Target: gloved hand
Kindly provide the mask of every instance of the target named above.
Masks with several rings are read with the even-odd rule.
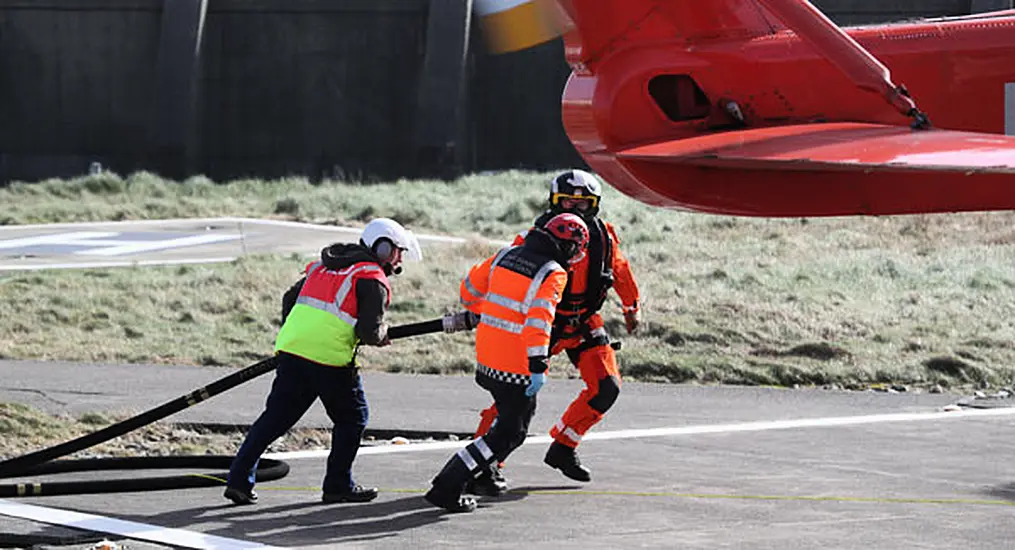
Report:
[[[624,316],[625,326],[628,334],[634,333],[640,325],[640,309],[625,309],[623,314]]]
[[[528,397],[534,397],[545,382],[546,378],[545,373],[548,368],[548,361],[546,357],[540,356],[535,356],[528,359],[528,365],[530,373],[530,382],[526,389],[525,394]]]
[[[452,333],[467,330],[472,330],[479,324],[480,316],[470,311],[465,310],[458,312],[445,314],[442,320],[443,329],[445,333]]]
[[[525,395],[528,397],[532,397],[536,395],[545,382],[546,378],[545,372],[543,373],[532,373],[530,376],[530,382],[525,391]]]

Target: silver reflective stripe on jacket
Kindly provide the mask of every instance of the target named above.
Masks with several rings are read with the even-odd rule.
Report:
[[[489,302],[522,314],[527,316],[531,308],[539,308],[549,311],[551,319],[555,314],[555,305],[549,300],[535,297],[546,278],[554,271],[564,271],[556,262],[551,260],[542,265],[530,283],[523,302],[495,293],[488,293],[485,299]],[[494,316],[488,313],[483,314],[481,323],[515,334],[520,334],[525,327],[530,327],[538,329],[549,335],[552,329],[551,324],[542,319],[534,318],[527,318],[524,325]],[[549,353],[543,347],[533,347],[528,349],[528,357],[545,356]],[[494,269],[503,258],[507,251],[518,247],[513,247],[502,250],[491,264],[491,278]]]
[[[462,305],[467,307],[477,305],[482,299],[486,298],[486,293],[480,292],[476,289],[469,276],[467,275],[463,282],[466,289],[475,299],[471,300],[459,299]],[[492,277],[494,267],[503,257],[506,253],[515,248],[518,248],[516,246],[512,246],[501,249],[495,257],[491,264],[489,276]]]
[[[355,268],[345,273],[345,277],[337,291],[333,302],[328,302],[319,299],[306,296],[299,296],[296,303],[306,305],[315,309],[325,311],[337,317],[347,323],[354,326],[358,322],[356,318],[340,309],[341,304],[345,301],[352,289],[355,274],[364,271],[376,271],[382,269],[376,265],[364,265]],[[320,262],[316,262],[308,271],[309,274],[320,265]]]

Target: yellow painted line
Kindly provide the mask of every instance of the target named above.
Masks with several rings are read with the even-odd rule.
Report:
[[[596,491],[578,490],[574,491],[558,490],[529,490],[527,491],[508,491],[527,494],[564,495],[620,496],[677,498],[694,499],[718,499],[751,500],[832,502],[881,503],[906,504],[938,504],[971,505],[1015,506],[1015,502],[1002,500],[947,498],[901,497],[856,497],[829,495],[814,496],[804,495],[759,495],[725,494],[657,492],[619,491]]]
[[[205,474],[192,473],[190,474],[185,474],[185,475],[199,478],[203,479],[207,479],[219,482],[225,485],[226,480],[219,477]]]
[[[528,490],[514,489],[507,492],[514,494],[559,496],[611,496],[624,497],[735,500],[826,502],[901,504],[973,505],[1015,507],[1015,502],[1003,500],[927,497],[873,497],[830,495],[769,495],[690,493],[650,491],[635,491],[535,489]],[[299,492],[320,492],[320,487],[302,486],[277,486],[258,484],[257,491]],[[424,494],[426,489],[396,488],[382,488],[378,492],[400,494]],[[217,477],[198,474],[192,474],[197,476],[226,482]]]

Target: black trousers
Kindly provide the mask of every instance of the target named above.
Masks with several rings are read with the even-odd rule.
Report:
[[[452,456],[441,471],[433,480],[434,487],[444,492],[461,494],[466,483],[471,479],[489,471],[490,465],[503,461],[526,440],[529,425],[535,413],[537,404],[535,396],[529,397],[525,395],[526,386],[499,381],[477,372],[476,377],[477,384],[489,391],[497,407],[498,415],[493,425],[487,434],[475,440]]]
[[[485,375],[477,373],[476,378],[476,383],[488,391],[493,398],[498,412],[498,416],[488,433],[483,438],[493,452],[497,462],[504,461],[510,453],[522,445],[526,437],[530,423],[535,414],[537,403],[535,396],[529,397],[525,395],[525,386],[495,380]]]
[[[307,411],[316,399],[320,398],[333,425],[331,450],[327,463],[327,470],[323,485],[324,493],[338,493],[350,491],[355,486],[350,469],[359,449],[362,436],[368,421],[368,406],[357,369],[352,367],[335,367],[323,365],[286,353],[278,353],[278,365],[272,387],[267,399],[265,409],[252,426],[231,465],[228,486],[248,490],[254,485],[258,461],[269,445],[291,428]]]

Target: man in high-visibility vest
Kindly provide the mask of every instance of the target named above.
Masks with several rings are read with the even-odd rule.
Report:
[[[377,488],[366,488],[354,482],[351,471],[368,419],[368,407],[357,368],[356,357],[359,344],[382,346],[390,344],[384,317],[392,294],[387,277],[401,272],[403,258],[421,260],[422,256],[417,239],[412,233],[391,219],[377,218],[366,224],[358,244],[334,244],[322,250],[321,259],[307,265],[304,277],[290,288],[283,298],[283,324],[277,336],[275,346],[278,364],[274,381],[263,412],[253,424],[231,465],[224,496],[236,504],[253,504],[258,499],[253,489],[258,461],[269,445],[293,426],[319,397],[333,423],[332,446],[323,483],[323,502],[367,502],[377,497]]]
[[[524,442],[536,405],[536,394],[544,383],[554,314],[567,282],[565,266],[583,257],[589,238],[588,228],[579,216],[561,213],[527,235],[522,245],[505,248],[471,269],[461,285],[460,298],[466,309],[481,316],[476,335],[477,372],[476,383],[491,393],[499,412],[497,421],[489,431],[453,455],[432,482],[432,487],[424,496],[429,503],[452,512],[471,512],[476,506],[474,498],[462,496],[467,481],[485,473]]]
[[[604,417],[619,396],[621,379],[614,350],[599,312],[606,300],[608,291],[612,288],[620,298],[627,333],[633,333],[640,324],[639,289],[629,263],[619,249],[619,239],[613,225],[598,216],[602,196],[601,185],[595,175],[582,170],[570,170],[559,174],[551,181],[548,210],[534,221],[535,228],[563,212],[580,215],[589,227],[590,237],[588,252],[582,260],[570,266],[568,283],[554,319],[550,356],[564,352],[577,368],[586,385],[550,431],[553,440],[543,461],[573,480],[584,482],[591,481],[591,471],[582,464],[577,454],[577,448],[585,434]],[[494,467],[489,475],[480,476],[467,487],[468,492],[497,497],[506,490],[506,483],[499,469]],[[486,433],[499,413],[495,404],[482,412],[476,436]],[[516,245],[523,237],[515,238]]]

